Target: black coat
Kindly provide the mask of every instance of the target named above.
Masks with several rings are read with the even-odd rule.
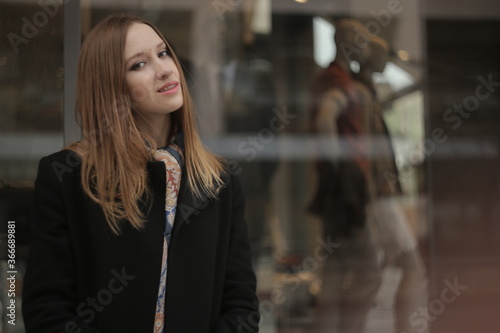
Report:
[[[23,313],[27,333],[62,332],[126,332],[143,333],[152,332],[159,284],[165,223],[165,167],[163,162],[148,162],[149,183],[153,194],[152,208],[146,212],[147,221],[143,229],[139,231],[124,223],[120,236],[114,235],[107,225],[101,208],[83,193],[80,180],[80,160],[72,151],[64,150],[41,159],[35,186],[35,198],[31,221],[32,239],[23,292]],[[258,302],[255,293],[256,282],[251,263],[251,254],[244,217],[244,199],[239,181],[228,173],[225,177],[226,181],[216,200],[195,200],[183,176],[169,251],[165,319],[165,331],[169,333],[240,332],[257,332],[259,319]]]

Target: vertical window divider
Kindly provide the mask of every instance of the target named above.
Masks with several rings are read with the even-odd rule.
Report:
[[[64,71],[64,84],[63,93],[64,109],[63,113],[64,125],[64,146],[81,139],[81,132],[77,122],[75,106],[76,94],[77,63],[81,45],[81,11],[80,0],[65,0],[63,7],[63,49]]]

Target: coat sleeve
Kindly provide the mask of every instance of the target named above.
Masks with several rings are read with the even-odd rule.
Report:
[[[40,161],[37,178],[35,183],[34,200],[30,220],[31,231],[32,235],[23,290],[23,302],[22,309],[27,333],[66,332],[94,333],[99,331],[91,328],[80,318],[76,315],[77,301],[75,282],[75,265],[68,225],[67,207],[63,190],[63,183],[68,179],[65,177],[75,177],[64,164],[47,156]]]
[[[221,314],[212,332],[217,333],[242,332],[249,333],[258,332],[258,328],[260,319],[259,304],[256,294],[256,278],[252,267],[251,250],[248,235],[247,226],[244,217],[244,197],[240,182],[236,177],[232,177],[230,185],[232,189],[231,193],[232,213],[231,230],[226,269],[223,296],[221,310]]]

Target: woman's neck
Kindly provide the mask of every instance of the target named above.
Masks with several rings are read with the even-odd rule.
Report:
[[[373,87],[373,71],[371,71],[363,67],[362,66],[360,70],[357,74],[357,78],[368,86]]]
[[[166,114],[159,117],[145,119],[141,119],[138,124],[139,129],[153,139],[155,143],[158,148],[167,146],[167,141],[170,135],[171,129],[171,118],[170,114]]]

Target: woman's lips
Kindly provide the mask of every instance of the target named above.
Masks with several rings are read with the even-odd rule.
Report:
[[[156,91],[162,94],[172,94],[176,93],[179,89],[179,82],[175,81],[173,81],[166,84]]]

